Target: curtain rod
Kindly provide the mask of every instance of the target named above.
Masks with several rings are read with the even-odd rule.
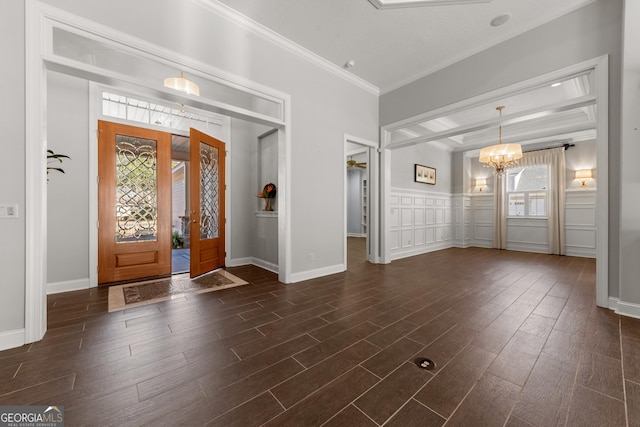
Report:
[[[526,153],[538,151],[553,149],[557,148],[564,147],[565,151],[569,149],[570,148],[575,146],[575,144],[565,143],[565,144],[557,146],[548,147],[530,150],[523,152]]]

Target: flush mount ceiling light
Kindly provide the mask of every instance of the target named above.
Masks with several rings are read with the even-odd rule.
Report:
[[[502,144],[502,126],[500,122],[499,129],[499,144],[486,147],[481,150],[479,160],[482,163],[487,167],[494,167],[496,175],[504,174],[506,170],[517,165],[517,161],[523,157],[521,146],[520,144]],[[495,107],[499,112],[501,119],[504,106]]]
[[[492,0],[369,0],[376,8],[381,9],[403,8],[427,6],[450,5],[462,4],[483,3],[487,3]]]
[[[164,79],[164,86],[170,88],[183,92],[187,94],[198,96],[200,95],[200,90],[197,84],[190,80],[184,77],[182,71],[179,77],[172,77]]]

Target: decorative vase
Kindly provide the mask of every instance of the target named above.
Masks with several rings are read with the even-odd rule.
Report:
[[[264,210],[267,211],[273,211],[272,200],[272,198],[265,198],[265,206]]]

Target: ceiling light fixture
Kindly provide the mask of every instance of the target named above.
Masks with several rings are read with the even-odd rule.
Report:
[[[186,94],[198,96],[200,95],[200,90],[197,84],[190,80],[184,77],[183,73],[181,72],[179,77],[172,77],[164,79],[164,86],[170,88],[186,93]]]
[[[510,144],[502,144],[502,126],[501,122],[503,106],[499,106],[495,108],[498,110],[500,115],[499,134],[499,144],[486,147],[481,149],[479,160],[486,167],[493,167],[495,170],[494,174],[504,174],[506,170],[517,165],[517,161],[523,157],[521,145],[516,143]]]
[[[551,83],[551,87],[553,87],[553,88],[561,86],[562,83],[560,82],[556,82],[552,84]]]

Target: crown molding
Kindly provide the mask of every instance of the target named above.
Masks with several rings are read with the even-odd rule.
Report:
[[[377,9],[387,9],[406,8],[430,6],[451,5],[479,3],[487,3],[493,0],[412,0],[391,2],[383,0],[369,0]]]
[[[228,6],[216,0],[190,0],[235,24],[251,32],[293,54],[304,59],[317,66],[376,96],[380,96],[380,89],[376,86],[336,65],[322,57],[299,45],[252,19],[242,14]]]

